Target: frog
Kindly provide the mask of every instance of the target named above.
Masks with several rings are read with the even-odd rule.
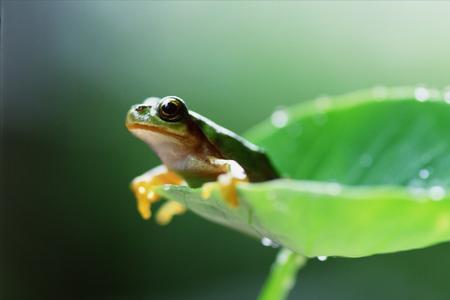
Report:
[[[218,186],[223,199],[227,202],[230,207],[237,207],[239,203],[237,188],[239,184],[268,181],[279,178],[279,174],[271,160],[264,150],[230,130],[193,111],[189,110],[184,100],[176,96],[167,96],[162,98],[154,97],[148,98],[141,103],[132,106],[127,113],[125,124],[130,133],[148,145],[157,155],[163,164],[156,167],[133,179],[131,183],[131,189],[137,201],[137,209],[143,219],[149,219],[152,215],[151,206],[162,198],[157,192],[159,187],[166,185],[186,185],[191,188],[201,188],[201,196],[206,200],[210,197],[214,187]],[[180,203],[169,199],[159,209],[156,215],[156,220],[160,225],[168,224],[174,216],[183,214],[187,209]]]

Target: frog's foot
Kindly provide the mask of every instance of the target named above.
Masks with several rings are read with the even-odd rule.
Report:
[[[217,181],[222,196],[229,205],[233,207],[237,207],[239,203],[236,186],[240,183],[248,182],[248,180],[244,170],[239,164],[231,160],[226,160],[218,159],[214,162],[222,165],[226,168],[226,172],[218,176]],[[216,182],[208,182],[203,185],[201,194],[204,199],[208,199],[211,195],[212,191],[216,185]]]
[[[174,173],[170,171],[164,166],[159,166],[134,179],[131,184],[131,188],[136,198],[137,202],[137,207],[140,214],[144,219],[149,219],[151,216],[151,205],[156,202],[161,198],[154,190],[158,187],[165,184],[174,184],[178,185],[183,183],[183,179]]]

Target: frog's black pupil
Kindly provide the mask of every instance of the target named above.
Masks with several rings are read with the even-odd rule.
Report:
[[[166,115],[171,116],[173,116],[177,114],[178,112],[178,105],[172,102],[167,102],[163,104],[162,109]]]

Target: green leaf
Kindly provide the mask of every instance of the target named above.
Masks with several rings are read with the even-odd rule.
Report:
[[[450,183],[450,115],[449,92],[446,96],[439,92],[422,88],[376,88],[335,98],[321,98],[278,112],[248,133],[246,137],[266,149],[274,163],[283,175],[283,179],[255,184],[243,184],[238,187],[240,202],[239,208],[231,208],[225,203],[217,189],[210,199],[204,201],[200,196],[200,190],[184,187],[168,186],[160,191],[164,196],[181,202],[194,212],[212,221],[260,238],[266,237],[276,243],[309,257],[318,256],[335,256],[358,257],[423,247],[450,239],[450,197],[448,190]]]

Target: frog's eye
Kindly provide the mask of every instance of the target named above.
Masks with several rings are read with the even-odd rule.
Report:
[[[171,122],[175,122],[180,120],[187,114],[187,110],[185,105],[183,101],[180,99],[176,97],[167,97],[162,99],[159,105],[158,109],[158,113],[161,118],[165,121]]]

